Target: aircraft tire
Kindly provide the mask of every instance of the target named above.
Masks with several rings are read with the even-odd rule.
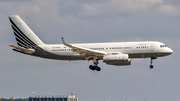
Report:
[[[150,65],[150,68],[153,69],[153,65]]]
[[[100,67],[96,67],[96,70],[99,71],[102,69]]]
[[[89,69],[91,69],[92,71],[93,68],[92,64],[91,66],[90,64]]]
[[[90,64],[89,69],[90,69],[94,71],[95,70],[100,71],[102,69],[100,67],[91,65]]]

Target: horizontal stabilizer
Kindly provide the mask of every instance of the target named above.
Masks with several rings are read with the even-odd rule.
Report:
[[[19,50],[25,53],[30,54],[34,53],[36,51],[33,49],[29,48],[29,49],[22,47],[11,45],[9,45],[9,46]]]

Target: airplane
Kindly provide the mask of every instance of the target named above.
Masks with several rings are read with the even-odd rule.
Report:
[[[96,43],[85,43],[71,44],[67,43],[63,37],[62,38],[62,43],[64,44],[46,44],[41,41],[35,34],[18,15],[10,15],[9,18],[15,37],[18,46],[13,45],[9,45],[11,48],[12,46],[14,51],[29,55],[35,56],[48,59],[62,60],[66,60],[70,61],[75,60],[88,60],[88,61],[92,60],[94,64],[89,66],[89,69],[94,70],[100,71],[102,69],[98,66],[99,62],[97,61],[101,60],[108,65],[121,66],[131,65],[131,63],[132,59],[137,58],[151,58],[150,65],[151,70],[153,67],[153,60],[157,59],[157,57],[161,57],[169,55],[173,53],[173,50],[166,46],[164,43],[156,41],[147,41],[127,42],[116,42]]]

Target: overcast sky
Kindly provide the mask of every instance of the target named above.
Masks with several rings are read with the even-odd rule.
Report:
[[[103,101],[104,99],[107,101],[124,101],[127,97],[129,101],[180,101],[180,67],[179,63],[180,47],[180,0],[0,0],[0,70],[0,97],[9,98],[12,96],[15,98],[29,97],[34,91],[36,95],[70,95],[71,92],[75,92],[75,95],[79,97],[79,101]],[[171,48],[174,52],[172,55],[160,58],[154,61],[154,69],[149,69],[150,59],[133,59],[131,66],[115,66],[107,65],[101,61],[99,65],[102,69],[100,72],[92,71],[88,68],[92,61],[67,61],[51,60],[29,56],[15,52],[7,45],[17,45],[9,22],[8,15],[16,14],[20,16],[44,43],[53,44],[62,44],[61,37],[65,37],[66,41],[70,43],[105,42],[134,41],[142,41],[144,40],[159,41],[164,43]]]

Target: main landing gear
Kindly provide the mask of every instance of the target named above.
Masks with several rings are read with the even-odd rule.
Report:
[[[94,58],[93,60],[93,64],[95,65],[90,65],[89,68],[90,69],[94,71],[95,70],[100,71],[101,69],[102,68],[98,67],[98,62],[97,58]]]
[[[151,63],[150,68],[153,69],[153,64],[152,66],[153,60],[157,59],[157,57],[152,57],[151,59]]]
[[[96,65],[90,65],[89,68],[94,71],[95,70],[100,71],[102,69]]]

